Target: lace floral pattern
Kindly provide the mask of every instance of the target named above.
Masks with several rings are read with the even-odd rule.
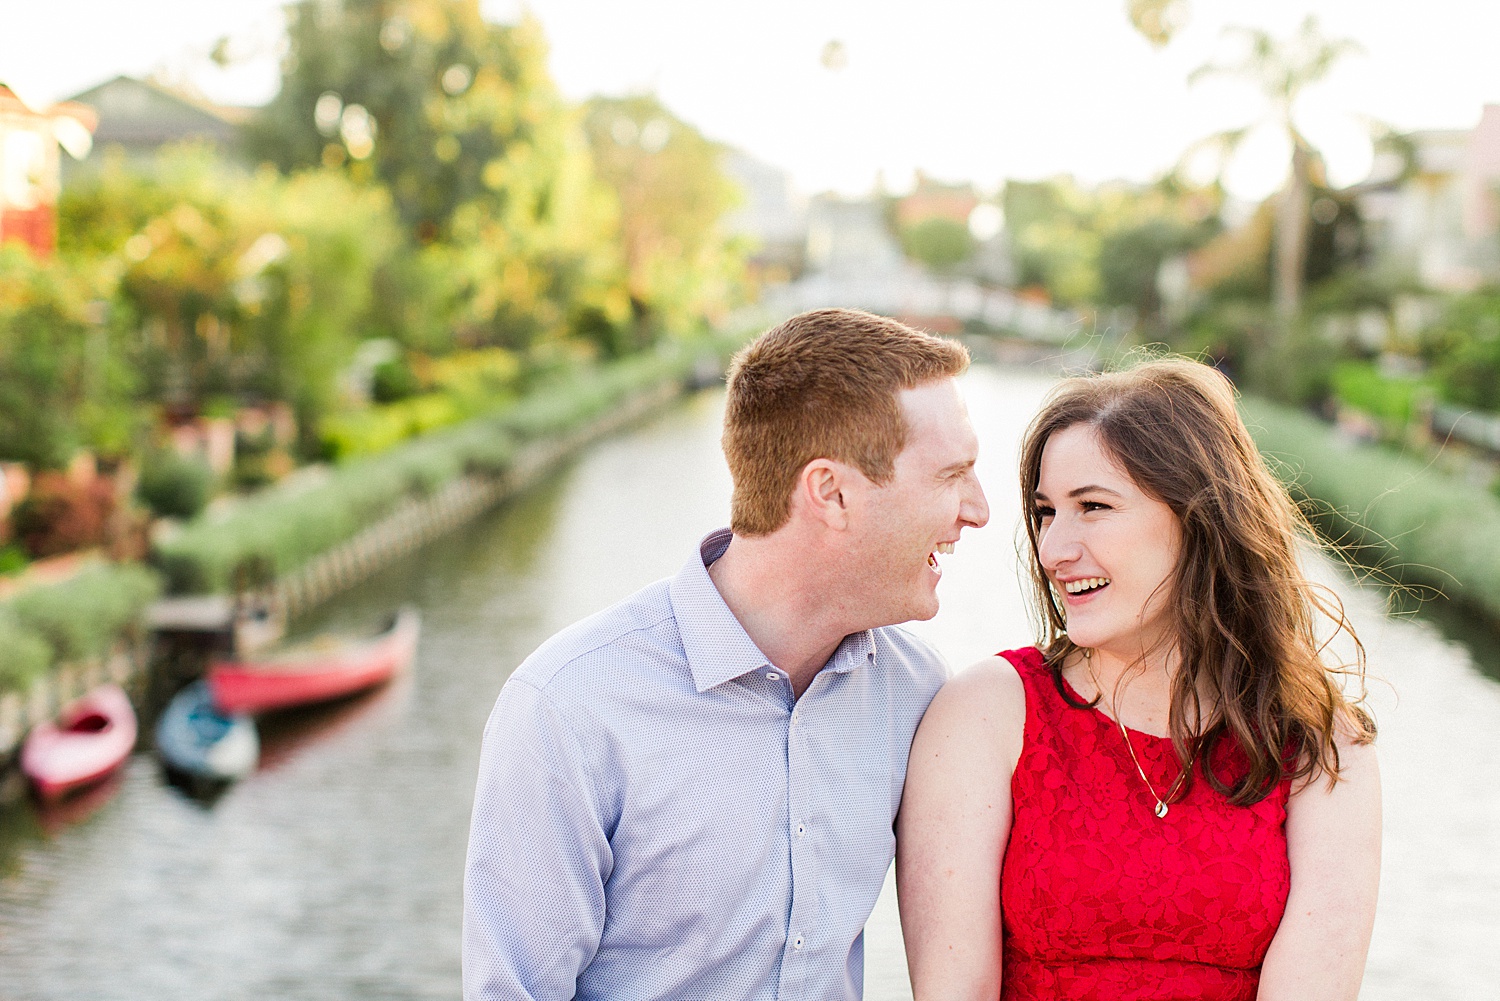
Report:
[[[1005,934],[1002,999],[1039,999],[1249,1001],[1255,997],[1261,964],[1284,909],[1290,882],[1284,827],[1288,783],[1252,807],[1234,807],[1198,774],[1187,796],[1172,804],[1166,818],[1154,817],[1155,801],[1136,772],[1118,725],[1100,711],[1074,709],[1062,700],[1036,648],[1003,653],[1024,680],[1027,702],[1024,747],[1012,781],[1013,824],[1003,864],[1001,892]],[[1130,731],[1136,755],[1154,787],[1164,795],[1180,770],[1170,739]],[[1212,764],[1221,776],[1244,767],[1242,751],[1223,741]]]

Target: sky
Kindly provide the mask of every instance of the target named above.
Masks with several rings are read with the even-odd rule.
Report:
[[[487,15],[502,22],[530,9],[550,40],[552,74],[569,98],[654,91],[673,111],[709,135],[787,170],[802,192],[904,190],[918,169],[943,180],[969,180],[990,191],[1007,178],[1033,179],[1067,173],[1087,182],[1152,179],[1173,166],[1197,139],[1255,121],[1263,109],[1250,85],[1222,77],[1187,85],[1193,68],[1235,55],[1231,24],[1287,35],[1311,12],[1327,36],[1352,38],[1361,47],[1298,104],[1298,123],[1326,155],[1335,183],[1354,183],[1369,171],[1369,122],[1405,129],[1472,127],[1486,102],[1500,103],[1500,62],[1492,55],[1500,30],[1500,3],[1489,0],[1187,0],[1188,20],[1169,46],[1155,49],[1129,27],[1122,0],[927,0],[923,3],[845,0],[483,0]],[[0,78],[34,103],[58,100],[119,74],[164,73],[223,103],[258,104],[277,91],[281,4],[275,0],[0,0]],[[1267,128],[1253,134],[1224,180],[1242,198],[1260,198],[1278,186],[1285,171],[1286,147]],[[208,58],[218,39],[228,36],[235,65],[219,70]],[[847,62],[829,69],[821,57],[830,42],[840,43]]]

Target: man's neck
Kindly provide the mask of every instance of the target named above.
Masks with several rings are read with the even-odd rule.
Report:
[[[735,536],[722,556],[707,569],[724,602],[752,640],[774,665],[787,673],[796,695],[803,694],[846,636],[862,627],[852,626],[837,595],[830,593],[830,575],[819,574],[820,554],[789,543],[784,537],[754,538]]]

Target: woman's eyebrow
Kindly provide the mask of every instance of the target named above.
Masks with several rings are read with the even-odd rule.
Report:
[[[1086,485],[1075,488],[1066,495],[1070,498],[1075,498],[1088,493],[1096,492],[1100,492],[1119,497],[1123,496],[1119,492],[1100,485]]]

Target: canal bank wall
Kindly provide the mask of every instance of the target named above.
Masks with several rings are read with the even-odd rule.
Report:
[[[1360,564],[1374,568],[1377,577],[1436,592],[1494,626],[1500,626],[1500,499],[1482,485],[1440,472],[1428,462],[1355,437],[1308,414],[1253,397],[1245,397],[1241,409],[1247,425],[1260,448],[1295,494],[1309,502],[1310,513],[1326,527],[1334,542]]]

